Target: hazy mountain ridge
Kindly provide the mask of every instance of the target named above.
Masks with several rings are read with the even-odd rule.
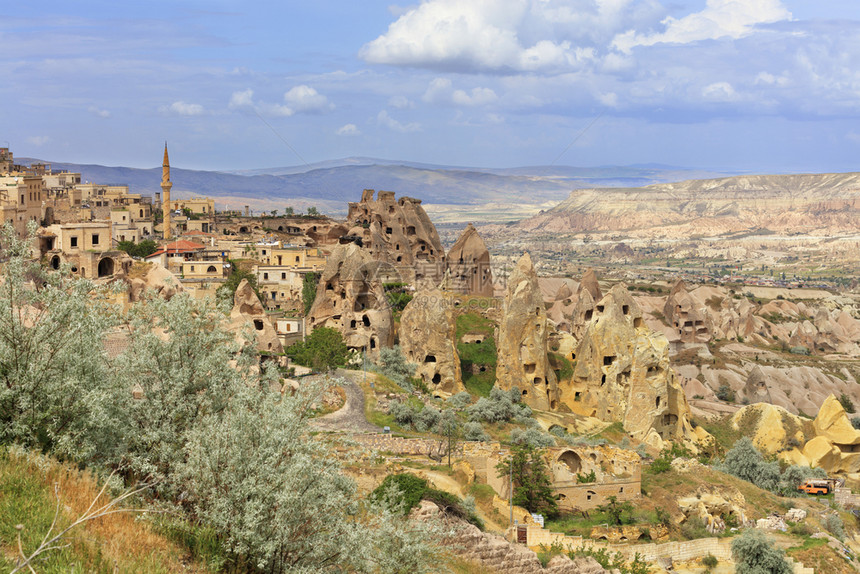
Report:
[[[294,203],[313,203],[343,211],[347,201],[357,200],[363,188],[392,190],[397,194],[419,198],[428,204],[455,205],[482,205],[488,203],[516,203],[534,205],[563,200],[572,189],[597,186],[640,185],[676,180],[703,172],[673,168],[603,166],[592,168],[579,168],[563,166],[540,166],[498,169],[440,166],[364,158],[348,158],[304,166],[245,170],[239,172],[190,170],[172,166],[175,196],[206,195],[220,202],[245,200],[258,206],[267,203],[274,207]],[[62,169],[81,173],[83,181],[128,184],[133,192],[150,195],[160,191],[161,167],[146,169],[52,162],[54,170]],[[38,160],[18,158],[24,164]]]

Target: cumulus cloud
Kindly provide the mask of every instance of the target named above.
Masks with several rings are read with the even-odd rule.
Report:
[[[393,131],[404,133],[409,133],[416,132],[421,130],[421,125],[418,123],[409,123],[405,124],[398,121],[391,117],[385,109],[379,112],[377,119],[377,124]]]
[[[26,139],[28,143],[34,146],[41,146],[51,141],[51,137],[42,135],[44,136],[31,136]]]
[[[312,87],[305,85],[300,85],[292,88],[284,94],[284,100],[285,104],[296,112],[316,113],[332,109],[334,106],[330,104],[326,96],[320,94]]]
[[[406,97],[401,95],[390,97],[388,104],[392,107],[399,109],[415,108],[414,102],[413,102]]]
[[[422,99],[428,103],[447,105],[468,106],[475,106],[488,104],[496,101],[498,98],[495,92],[491,88],[477,87],[468,92],[461,89],[454,89],[451,80],[447,78],[435,78],[431,82]]]
[[[182,101],[177,101],[168,106],[164,106],[160,108],[162,112],[167,112],[183,116],[195,116],[203,114],[204,110],[203,106],[199,104],[189,103]]]
[[[362,47],[358,55],[367,62],[450,70],[511,72],[578,68],[595,57],[594,47],[581,45],[586,41],[582,16],[578,11],[562,10],[559,2],[532,0],[474,0],[467,2],[456,0],[426,0],[419,5],[407,11],[388,27],[387,32]],[[595,5],[583,10],[588,18],[599,19],[618,18],[617,12],[610,9],[612,5],[628,4],[631,0],[598,0]]]
[[[703,87],[702,94],[707,100],[728,102],[736,100],[738,96],[733,86],[727,82],[716,82]]]
[[[661,22],[665,29],[662,33],[641,34],[632,29],[617,36],[612,45],[623,52],[628,53],[636,46],[650,46],[660,43],[669,43],[684,44],[727,37],[735,39],[743,37],[752,33],[756,25],[773,23],[791,19],[792,15],[782,4],[781,0],[708,0],[705,9],[681,18],[667,17]]]
[[[111,112],[107,110],[101,109],[95,106],[91,106],[88,108],[88,112],[99,117],[103,118],[107,118],[111,116]]]
[[[355,124],[349,123],[339,128],[336,132],[337,135],[344,136],[351,136],[360,135],[361,132]]]

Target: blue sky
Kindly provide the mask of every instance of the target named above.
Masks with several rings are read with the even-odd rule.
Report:
[[[127,2],[47,2],[7,3],[0,9],[0,104],[0,145],[9,144],[16,155],[50,160],[144,167],[158,166],[164,139],[169,140],[173,165],[197,169],[238,169],[297,165],[353,155],[452,165],[498,167],[558,164],[582,166],[654,163],[760,173],[855,171],[860,153],[860,3],[852,0],[428,0],[419,3],[331,1],[235,2],[226,0]]]

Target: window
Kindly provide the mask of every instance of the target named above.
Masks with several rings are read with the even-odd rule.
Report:
[[[297,263],[300,262],[300,257],[298,256],[296,256],[295,260]]]
[[[94,245],[98,245],[99,243],[99,234],[93,234],[92,237],[92,244]]]
[[[195,271],[195,267],[193,266],[194,265],[190,266],[190,271],[193,272]]]
[[[266,280],[268,280],[269,276],[268,273],[264,273],[263,275],[263,279]]]
[[[284,280],[286,279],[286,274],[287,273],[283,272],[281,274],[281,279]]]
[[[74,248],[78,247],[78,238],[75,236],[74,236],[70,238],[70,245],[73,249]]]

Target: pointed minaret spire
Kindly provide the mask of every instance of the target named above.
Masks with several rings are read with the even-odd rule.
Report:
[[[164,155],[162,169],[163,167],[162,176],[162,182],[170,182],[170,170],[168,152],[167,141],[165,141]]]
[[[170,239],[171,235],[171,216],[172,208],[170,204],[170,193],[172,186],[170,179],[170,170],[167,143],[165,140],[165,146],[164,150],[162,178],[161,186],[162,190],[163,235],[164,240]]]

